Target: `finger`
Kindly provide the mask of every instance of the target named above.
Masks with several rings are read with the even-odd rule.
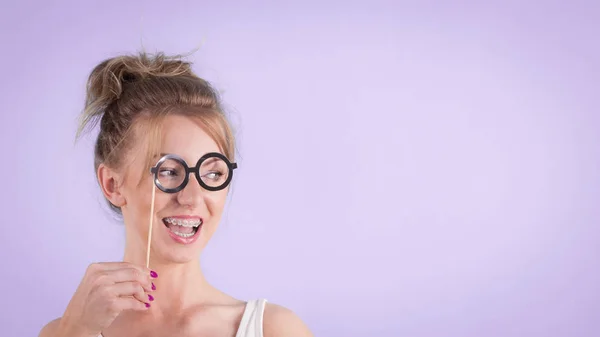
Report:
[[[134,298],[142,303],[149,303],[151,298],[153,301],[153,297],[146,293],[143,288],[139,283],[135,282],[121,282],[107,287],[107,291],[111,294],[117,297],[125,297],[129,296]]]
[[[88,269],[99,272],[106,271],[116,270],[129,268],[133,268],[137,269],[142,273],[146,274],[150,274],[151,270],[143,266],[127,262],[102,262],[98,263],[94,263],[90,265]]]
[[[138,282],[148,292],[152,291],[152,283],[151,278],[149,274],[142,274],[139,269],[133,268],[127,268],[123,269],[119,269],[104,272],[105,279],[111,283],[132,282]]]
[[[132,297],[119,297],[114,300],[112,309],[117,312],[120,312],[125,310],[146,311],[150,306],[145,303],[141,302],[136,299]]]

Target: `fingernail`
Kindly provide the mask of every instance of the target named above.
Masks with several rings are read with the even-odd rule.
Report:
[[[156,290],[156,287],[152,281],[151,288],[152,290]]]
[[[149,294],[148,297],[150,301],[154,301],[154,297],[153,296]]]
[[[150,304],[149,303],[145,303],[146,308],[149,308],[150,306]]]
[[[158,274],[154,271],[152,271],[151,270],[150,275],[152,278],[157,278],[158,276]]]

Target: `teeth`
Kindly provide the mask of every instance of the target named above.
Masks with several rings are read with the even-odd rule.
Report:
[[[194,233],[180,233],[176,231],[172,231],[172,233],[176,234],[176,235],[181,237],[186,238],[190,237],[194,235]]]
[[[185,227],[197,227],[201,225],[203,221],[199,220],[187,220],[189,219],[184,220],[173,218],[167,218],[164,220],[168,223]]]

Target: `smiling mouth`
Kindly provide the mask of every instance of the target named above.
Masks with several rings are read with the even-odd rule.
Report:
[[[199,218],[185,219],[178,218],[172,217],[168,217],[162,219],[165,226],[174,234],[179,237],[184,238],[189,238],[193,236],[197,233],[203,222],[203,220]]]

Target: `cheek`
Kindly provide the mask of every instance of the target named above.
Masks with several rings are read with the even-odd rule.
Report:
[[[154,214],[155,214],[165,207],[170,201],[171,195],[166,195],[159,190],[155,191],[154,200],[152,198],[152,190],[149,188],[140,188],[128,191],[127,203],[135,215],[137,222],[142,224],[143,226],[147,226],[150,218],[150,212],[152,208],[152,204],[154,203]]]
[[[141,196],[136,209],[137,224],[138,230],[146,235],[147,231],[149,227],[152,207],[152,192],[145,192],[145,197]],[[162,221],[161,212],[166,209],[167,209],[172,197],[161,192],[157,191],[154,198],[153,220],[153,227],[163,225]]]
[[[158,216],[163,211],[170,208],[171,204],[175,202],[176,203],[176,195],[167,194],[158,190],[155,192],[154,203],[154,214]],[[150,212],[152,205],[152,192],[147,192],[149,196],[145,208],[148,217],[150,216]]]
[[[217,191],[205,196],[204,200],[211,215],[216,216],[220,215],[222,213],[226,200],[227,195],[226,191]]]

